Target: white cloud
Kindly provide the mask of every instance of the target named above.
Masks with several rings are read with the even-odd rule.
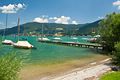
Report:
[[[0,12],[3,13],[18,13],[16,12],[24,8],[25,6],[25,4],[19,4],[21,3],[17,4],[13,4],[5,5],[1,7],[0,8]]]
[[[57,17],[52,18],[55,20],[57,20]]]
[[[38,17],[33,20],[33,22],[44,23],[53,23],[66,24],[73,24],[77,25],[78,24],[77,21],[73,20],[69,17],[65,16],[55,17],[47,17],[41,16],[43,17]]]
[[[24,8],[22,7],[26,5],[23,4],[20,4],[20,2],[17,6],[20,10],[20,8]]]
[[[48,19],[53,20],[57,20],[59,18],[55,17],[51,17]]]
[[[51,18],[50,16],[49,20],[53,20],[52,16]]]
[[[44,23],[48,23],[50,21],[46,18],[42,18],[38,17],[34,19],[33,22]]]
[[[114,4],[112,5],[116,6],[120,6],[120,1],[119,0],[112,3]]]
[[[117,6],[120,11],[120,1],[118,0],[114,2],[113,1],[113,6]]]
[[[69,24],[69,22],[71,18],[70,17],[63,16],[59,17],[54,17],[50,19],[53,19],[55,23],[65,24]]]
[[[99,16],[98,19],[104,19],[104,17],[103,16]]]
[[[73,24],[77,25],[78,24],[77,21],[72,21],[72,25]]]

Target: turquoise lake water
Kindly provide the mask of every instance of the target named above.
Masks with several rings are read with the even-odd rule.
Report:
[[[27,39],[30,43],[36,47],[38,48],[36,49],[19,49],[15,48],[12,46],[6,45],[2,45],[0,42],[0,55],[7,54],[5,53],[12,52],[16,52],[17,54],[22,56],[25,57],[25,58],[28,64],[29,63],[37,63],[41,64],[50,63],[54,63],[58,62],[56,63],[62,62],[68,60],[75,60],[84,58],[89,57],[94,55],[98,55],[94,53],[96,53],[97,52],[93,52],[91,49],[85,48],[76,47],[66,46],[53,44],[43,43],[37,41],[37,37],[25,37],[23,38],[27,38]],[[86,38],[86,36],[82,37],[84,36],[79,36],[77,40],[73,40],[69,37],[62,37],[61,36],[62,40],[67,41],[72,41],[86,43],[86,40],[85,40],[81,38]],[[6,40],[7,39],[10,39],[14,41],[15,42],[17,41],[17,37],[7,36]],[[2,37],[0,37],[0,40],[2,40]],[[55,37],[49,37],[51,39]],[[24,36],[20,37],[22,39],[23,37]]]

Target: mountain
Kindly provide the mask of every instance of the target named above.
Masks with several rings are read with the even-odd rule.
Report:
[[[98,28],[98,24],[100,21],[100,20],[92,23],[82,24],[75,25],[73,24],[63,24],[49,23],[41,23],[31,22],[20,25],[20,33],[30,33],[28,34],[33,33],[38,33],[36,34],[41,33],[42,33],[42,27],[43,25],[44,34],[54,34],[60,32],[66,34],[89,34],[92,30],[94,28]],[[18,28],[16,25],[15,27],[9,28],[7,28],[5,32],[7,32],[4,34],[8,35],[13,34],[17,34],[18,32]],[[0,31],[0,35],[2,35],[4,31],[4,29],[1,29]]]
[[[83,27],[79,28],[79,34],[89,34],[93,31],[95,31],[97,33],[99,29],[98,27],[101,20],[97,20],[99,21],[96,21],[92,23],[85,24]]]

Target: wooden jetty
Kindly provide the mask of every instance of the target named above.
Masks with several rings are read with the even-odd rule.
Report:
[[[55,41],[43,41],[45,40],[39,42],[48,43],[56,44],[70,46],[81,47],[86,48],[90,48],[103,49],[103,46],[100,44],[96,44],[86,43],[74,42],[67,42],[57,41],[53,40]]]

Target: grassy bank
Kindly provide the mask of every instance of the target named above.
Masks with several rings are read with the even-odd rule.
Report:
[[[106,74],[102,76],[100,80],[119,80],[120,78],[120,71],[118,72],[111,72]]]

